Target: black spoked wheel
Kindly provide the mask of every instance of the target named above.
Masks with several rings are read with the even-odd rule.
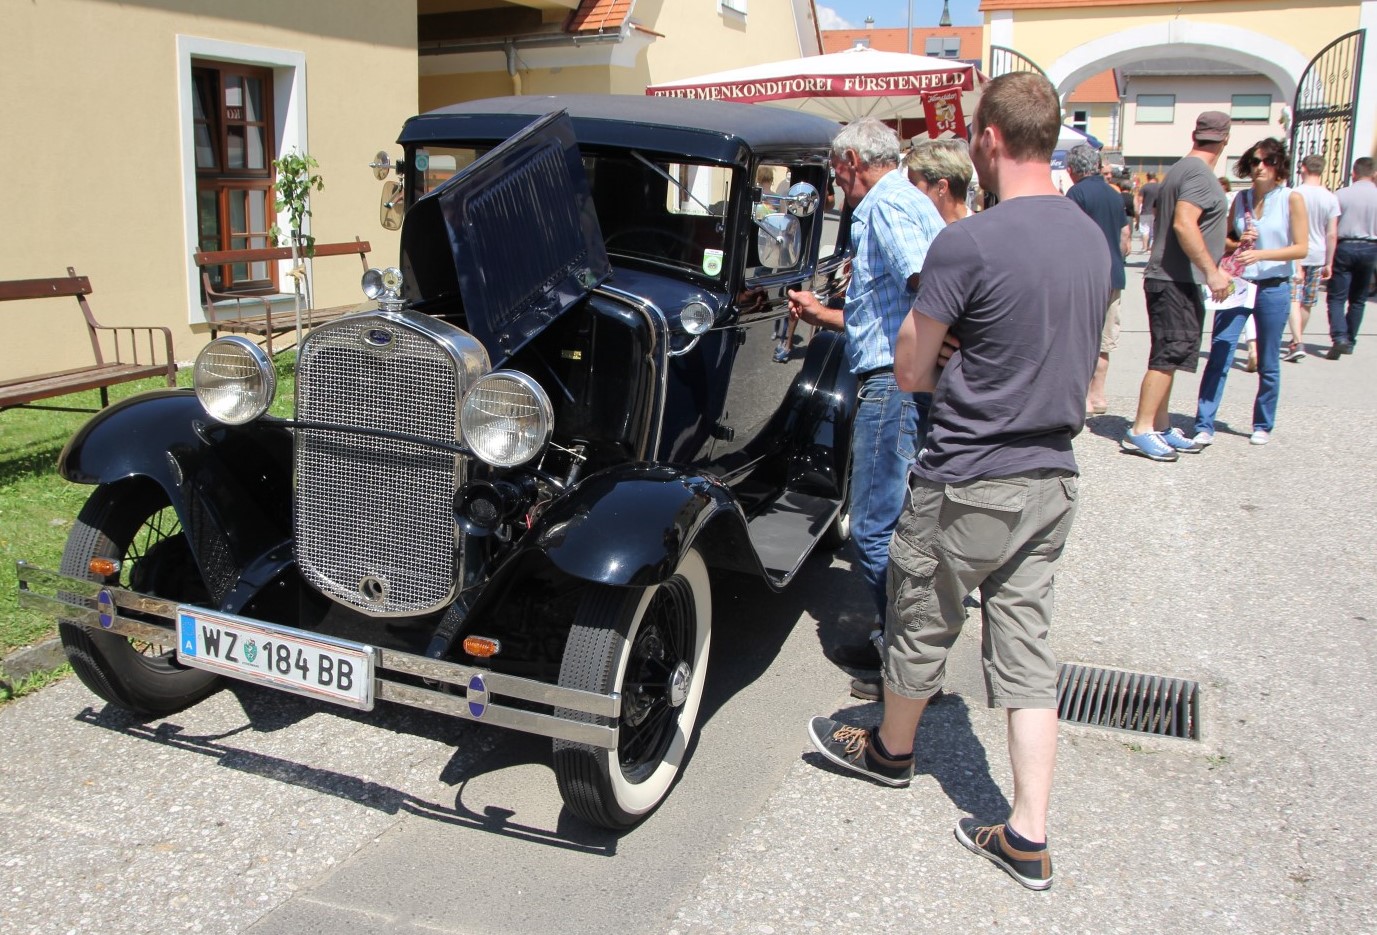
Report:
[[[555,739],[554,764],[560,791],[569,809],[590,823],[613,829],[626,828],[650,814],[666,796],[680,769],[697,724],[711,636],[711,597],[707,569],[697,550],[691,548],[667,582],[644,590],[594,586],[581,604],[567,642],[560,673],[560,685],[601,693],[620,691],[623,707],[617,720],[559,710],[561,715],[617,727],[617,749],[611,750]]]
[[[61,565],[62,573],[185,603],[205,603],[210,598],[177,517],[163,491],[151,483],[97,488],[80,512],[66,546]],[[210,673],[177,665],[171,640],[165,645],[135,640],[113,633],[95,632],[71,623],[60,623],[59,632],[67,656],[80,680],[107,702],[142,715],[161,716],[193,704],[219,688],[221,680]],[[91,567],[95,558],[116,560],[119,569],[109,576],[96,573]]]

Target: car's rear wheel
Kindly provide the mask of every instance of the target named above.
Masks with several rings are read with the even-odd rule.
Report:
[[[204,603],[210,597],[176,514],[164,492],[154,484],[138,482],[97,488],[78,515],[61,560],[62,573],[184,603]],[[69,661],[82,682],[105,701],[142,715],[162,716],[199,701],[219,688],[221,680],[210,673],[176,664],[171,632],[165,644],[134,640],[115,633],[96,632],[72,623],[59,623],[59,634]],[[93,559],[114,559],[119,569],[110,575],[97,574],[91,567]]]
[[[647,816],[663,801],[681,769],[696,728],[710,646],[712,610],[708,571],[697,549],[689,549],[668,581],[646,589],[593,585],[580,604],[563,656],[559,685],[601,693],[617,691],[622,695],[622,712],[616,720],[557,709],[561,716],[615,726],[618,746],[612,750],[561,740],[554,741],[554,764],[559,788],[568,808],[588,822],[612,829],[626,828]]]

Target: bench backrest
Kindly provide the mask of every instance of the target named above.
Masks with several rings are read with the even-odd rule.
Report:
[[[201,267],[226,265],[240,263],[272,261],[284,261],[293,259],[291,247],[265,247],[233,250],[198,252],[194,254],[194,263]],[[298,252],[304,258],[357,254],[364,257],[371,249],[370,243],[356,238],[355,241],[336,243],[316,243],[311,257],[307,257],[304,251]]]
[[[84,318],[96,364],[104,364],[104,358],[96,330],[99,326],[85,297],[93,293],[89,278],[77,275],[73,267],[68,267],[68,277],[0,281],[0,301],[34,299],[68,296],[76,298]]]
[[[71,275],[67,277],[0,281],[0,301],[44,298],[58,296],[80,296],[89,295],[92,291],[88,277]]]

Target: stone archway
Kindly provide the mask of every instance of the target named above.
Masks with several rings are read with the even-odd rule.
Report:
[[[1154,57],[1202,57],[1243,67],[1266,76],[1276,84],[1284,100],[1291,101],[1309,58],[1284,42],[1263,34],[1223,24],[1178,19],[1117,32],[1084,43],[1070,50],[1046,68],[1048,76],[1060,94],[1065,95],[1086,79],[1108,68],[1123,66]]]

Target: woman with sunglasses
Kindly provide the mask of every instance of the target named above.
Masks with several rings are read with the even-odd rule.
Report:
[[[1253,409],[1253,431],[1249,441],[1254,445],[1267,445],[1273,431],[1280,386],[1280,346],[1290,309],[1290,284],[1294,271],[1294,262],[1306,256],[1308,241],[1308,215],[1302,196],[1285,185],[1291,171],[1283,142],[1268,137],[1251,146],[1238,161],[1235,172],[1240,179],[1251,179],[1252,186],[1239,192],[1231,205],[1226,247],[1243,268],[1242,277],[1257,286],[1253,305],[1216,310],[1209,358],[1200,382],[1194,442],[1202,447],[1213,443],[1215,421],[1237,342],[1246,322],[1251,316],[1257,331],[1259,386]]]

